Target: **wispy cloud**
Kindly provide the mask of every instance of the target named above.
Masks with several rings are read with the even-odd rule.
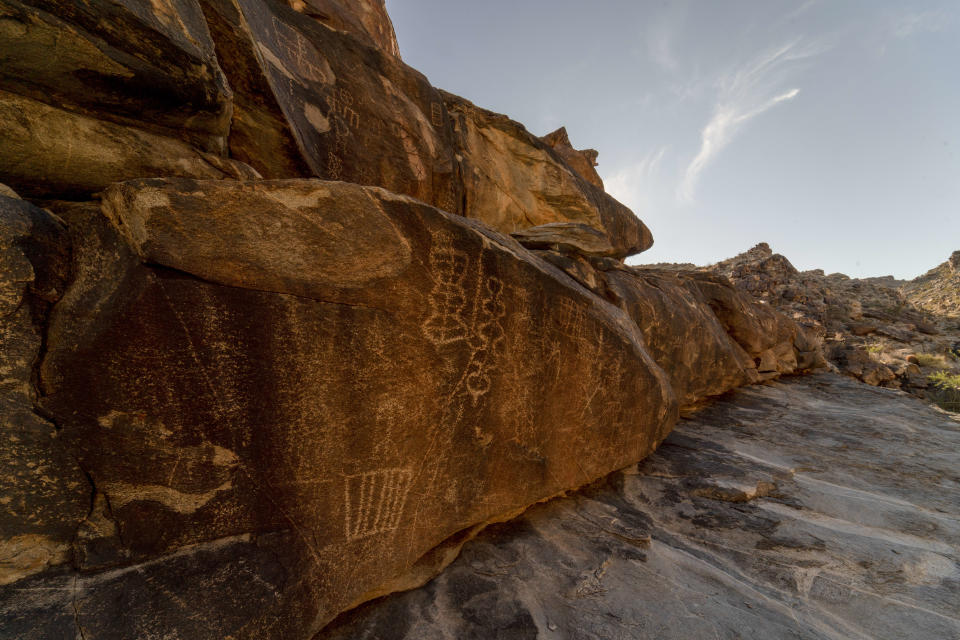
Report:
[[[918,11],[908,11],[890,15],[890,27],[892,35],[899,39],[905,39],[918,34],[941,31],[949,21],[950,15],[943,10]]]
[[[648,153],[638,161],[604,178],[605,191],[628,206],[641,216],[651,208],[657,189],[661,183],[660,176],[662,161],[669,147],[663,146]]]
[[[783,89],[784,77],[796,62],[818,55],[825,48],[818,45],[803,45],[798,39],[779,47],[765,52],[739,67],[720,76],[718,83],[718,96],[711,118],[701,131],[701,143],[699,151],[689,164],[677,188],[677,199],[682,205],[695,203],[696,190],[703,172],[732,140],[747,122],[777,105],[794,99],[800,92],[799,88]]]

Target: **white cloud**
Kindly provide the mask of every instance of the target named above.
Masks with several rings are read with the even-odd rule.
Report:
[[[948,23],[950,16],[944,11],[939,10],[935,11],[906,12],[890,16],[890,28],[893,35],[899,39],[905,39],[917,34],[940,31]]]
[[[718,96],[711,118],[701,131],[701,147],[688,166],[677,188],[676,198],[682,204],[692,204],[695,200],[696,190],[703,171],[733,139],[745,123],[777,105],[795,98],[801,92],[797,87],[785,91],[782,86],[783,77],[792,67],[793,63],[809,58],[822,52],[825,48],[815,45],[801,46],[800,41],[796,40],[781,47],[767,51],[742,66],[720,76],[718,83]]]
[[[660,174],[662,161],[667,150],[666,145],[643,156],[639,161],[616,172],[604,178],[605,191],[629,207],[641,216],[650,209],[655,197],[655,193],[661,183]]]

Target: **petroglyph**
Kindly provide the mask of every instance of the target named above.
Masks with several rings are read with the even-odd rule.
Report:
[[[273,22],[274,30],[279,47],[286,55],[280,56],[271,51],[269,56],[265,52],[265,47],[261,46],[260,51],[269,62],[287,77],[301,85],[305,85],[304,80],[324,84],[328,84],[333,81],[334,75],[326,60],[314,46],[295,28],[273,16]],[[280,65],[276,63],[281,60]]]
[[[564,335],[573,340],[578,342],[582,340],[584,336],[585,309],[579,304],[567,298],[561,298],[557,304],[557,329]]]
[[[467,254],[454,248],[450,237],[439,235],[434,237],[434,246],[429,255],[429,262],[434,278],[434,285],[430,294],[430,314],[422,326],[425,335],[434,345],[445,345],[467,339],[469,331],[464,315],[467,307],[467,294],[465,282],[469,261]]]
[[[341,160],[334,152],[330,151],[327,155],[327,175],[332,180],[338,180],[342,177],[343,169],[343,165]]]
[[[356,129],[360,127],[360,114],[353,108],[354,100],[354,96],[346,89],[340,88],[325,96],[329,111],[328,116],[331,114],[340,116],[349,127]]]
[[[391,468],[347,476],[345,484],[345,536],[350,541],[397,530],[412,483],[413,473],[411,469]]]
[[[319,133],[324,133],[330,130],[331,126],[329,121],[320,109],[314,105],[309,103],[304,103],[304,115],[307,120],[315,129]]]
[[[229,480],[213,490],[198,494],[182,492],[163,485],[137,485],[121,482],[104,483],[102,488],[109,498],[111,507],[117,509],[133,502],[156,502],[171,510],[184,514],[194,513],[211,501],[217,494],[232,489],[232,481]]]
[[[442,127],[443,123],[443,113],[442,106],[439,102],[435,102],[431,104],[431,120],[432,124],[436,127]]]

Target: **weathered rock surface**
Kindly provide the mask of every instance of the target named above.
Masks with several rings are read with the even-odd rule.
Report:
[[[89,508],[90,487],[53,424],[34,411],[34,373],[43,348],[46,313],[50,305],[62,295],[69,264],[69,244],[61,221],[24,201],[0,194],[0,383],[0,566],[0,585],[6,585],[70,559],[74,537]]]
[[[555,222],[571,222],[582,223],[604,232],[615,249],[615,255],[620,258],[647,250],[653,243],[651,232],[629,210],[571,168],[551,145],[531,134],[520,124],[502,115],[479,108],[466,100],[444,92],[446,108],[454,119],[460,154],[463,158],[463,176],[466,200],[464,215],[482,220],[491,227],[507,233]]]
[[[364,42],[374,46],[395,57],[400,57],[399,47],[391,20],[387,14],[384,0],[287,0],[292,8],[311,17],[324,24],[338,30],[347,32]]]
[[[36,2],[0,1],[0,162],[0,179],[28,197],[85,197],[111,183],[135,177],[182,176],[205,178],[257,176],[247,167],[224,156],[232,109],[230,90],[219,67],[204,17],[196,0],[166,0],[152,4],[131,0],[108,2],[97,0],[80,4],[70,1]]]
[[[569,166],[579,173],[582,177],[592,184],[602,189],[603,182],[596,170],[598,153],[595,149],[578,150],[573,147],[565,127],[562,127],[540,138],[559,154]]]
[[[891,277],[852,279],[842,274],[825,275],[821,270],[800,272],[782,255],[773,253],[768,245],[761,243],[747,252],[725,261],[699,270],[716,273],[730,280],[738,290],[748,293],[795,320],[812,341],[823,340],[825,354],[839,370],[869,384],[904,389],[920,397],[935,399],[939,393],[928,377],[939,371],[960,373],[960,361],[952,352],[960,340],[960,280],[951,260],[912,281],[898,281]],[[694,265],[673,265],[674,270],[699,271]]]
[[[960,637],[960,423],[899,392],[872,388],[839,376],[825,375],[740,390],[679,425],[650,459],[572,496],[534,508],[513,522],[493,527],[465,546],[461,557],[426,587],[373,602],[339,620],[317,640],[546,638],[589,639],[791,638],[845,640],[855,638],[939,640]]]
[[[128,125],[196,144],[203,150],[218,152],[224,150],[231,116],[231,92],[218,65],[204,17],[196,0],[116,0],[90,0],[80,3],[70,0],[1,0],[0,5],[0,76],[4,90],[93,118]]]
[[[545,498],[586,483],[650,453],[676,420],[676,402],[666,376],[644,350],[641,334],[629,318],[508,238],[410,199],[377,189],[315,181],[154,181],[111,186],[103,198],[108,220],[90,215],[78,223],[77,279],[52,314],[41,375],[43,407],[97,490],[92,519],[114,523],[102,536],[77,541],[77,575],[68,569],[17,583],[3,598],[15,638],[46,638],[81,629],[86,638],[147,637],[156,624],[170,637],[308,638],[337,613],[374,596],[421,583],[485,522],[504,519]],[[224,618],[217,612],[226,602],[257,602]],[[39,612],[23,597],[50,588]],[[56,594],[64,579],[76,586],[70,593]],[[192,594],[205,589],[220,595],[197,599]]]
[[[336,31],[273,0],[203,0],[217,52],[235,93],[235,116],[230,138],[231,156],[248,163],[268,178],[318,177],[384,187],[394,192],[409,195],[454,213],[461,213],[462,190],[454,150],[451,123],[440,96],[423,75],[405,65],[394,56],[365,45],[347,33]],[[329,4],[344,20],[352,14],[345,8]]]
[[[960,251],[955,251],[948,260],[925,274],[901,286],[902,291],[909,302],[918,307],[937,316],[944,317],[952,321],[960,327]]]

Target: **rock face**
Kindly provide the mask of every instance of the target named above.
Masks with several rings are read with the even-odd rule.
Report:
[[[400,58],[399,47],[392,23],[387,14],[384,0],[352,0],[348,2],[343,0],[289,0],[290,7],[332,28],[349,33],[363,42],[374,46],[395,57]]]
[[[24,201],[0,194],[0,341],[3,379],[0,383],[0,462],[3,489],[0,497],[0,585],[7,585],[70,559],[72,541],[89,508],[89,487],[76,462],[70,455],[54,424],[34,411],[34,375],[44,343],[44,317],[48,307],[62,295],[69,264],[69,244],[61,221]]]
[[[534,508],[512,523],[494,526],[466,545],[460,558],[426,587],[372,603],[344,617],[317,640],[375,637],[384,640],[450,638],[673,638],[924,639],[936,640],[960,636],[957,602],[960,597],[960,479],[957,475],[960,423],[900,393],[868,387],[831,374],[741,390],[680,424],[651,458],[577,494]]]
[[[550,146],[563,158],[565,162],[585,179],[593,185],[603,189],[603,182],[596,170],[598,153],[595,149],[578,150],[573,147],[565,127],[561,127],[555,131],[542,137],[541,140]]]
[[[650,455],[685,410],[741,385],[816,367],[817,342],[795,323],[713,275],[633,270],[621,260],[652,245],[647,226],[602,190],[592,151],[575,151],[563,129],[538,139],[518,123],[439,90],[401,61],[382,0],[191,0],[0,1],[0,182],[0,231],[0,461],[5,474],[0,504],[0,638],[308,640],[339,614],[373,598],[424,584],[483,528]]]
[[[354,185],[308,181],[152,181],[112,186],[104,195],[105,220],[89,219],[83,236],[94,241],[78,247],[77,280],[52,315],[42,373],[43,410],[56,417],[60,432],[107,506],[116,532],[77,547],[85,578],[59,607],[91,637],[116,637],[114,589],[128,589],[145,603],[126,603],[132,638],[148,633],[139,620],[162,620],[166,629],[186,637],[309,637],[335,615],[354,604],[423,579],[478,527],[646,456],[665,437],[676,417],[676,400],[662,371],[645,352],[639,331],[627,316],[503,236],[405,197]],[[249,597],[250,581],[262,581],[261,605],[207,632],[181,621],[180,604],[157,605],[171,582],[182,580],[186,554],[209,566],[194,587],[213,588],[214,580],[238,582],[226,599]],[[143,588],[118,577],[105,588],[103,575],[118,564],[149,569],[158,586]],[[29,610],[17,615],[32,622],[17,637],[42,638],[63,627],[57,615],[39,627]],[[215,612],[201,604],[191,613],[213,618]],[[265,553],[280,566],[259,567]]]
[[[150,5],[134,0],[118,2],[30,2],[0,1],[0,77],[3,89],[0,94],[0,179],[24,194],[39,197],[77,197],[96,191],[115,181],[144,176],[176,175],[207,178],[253,176],[254,172],[223,156],[230,124],[232,95],[217,61],[201,7],[193,0],[168,0]]]

